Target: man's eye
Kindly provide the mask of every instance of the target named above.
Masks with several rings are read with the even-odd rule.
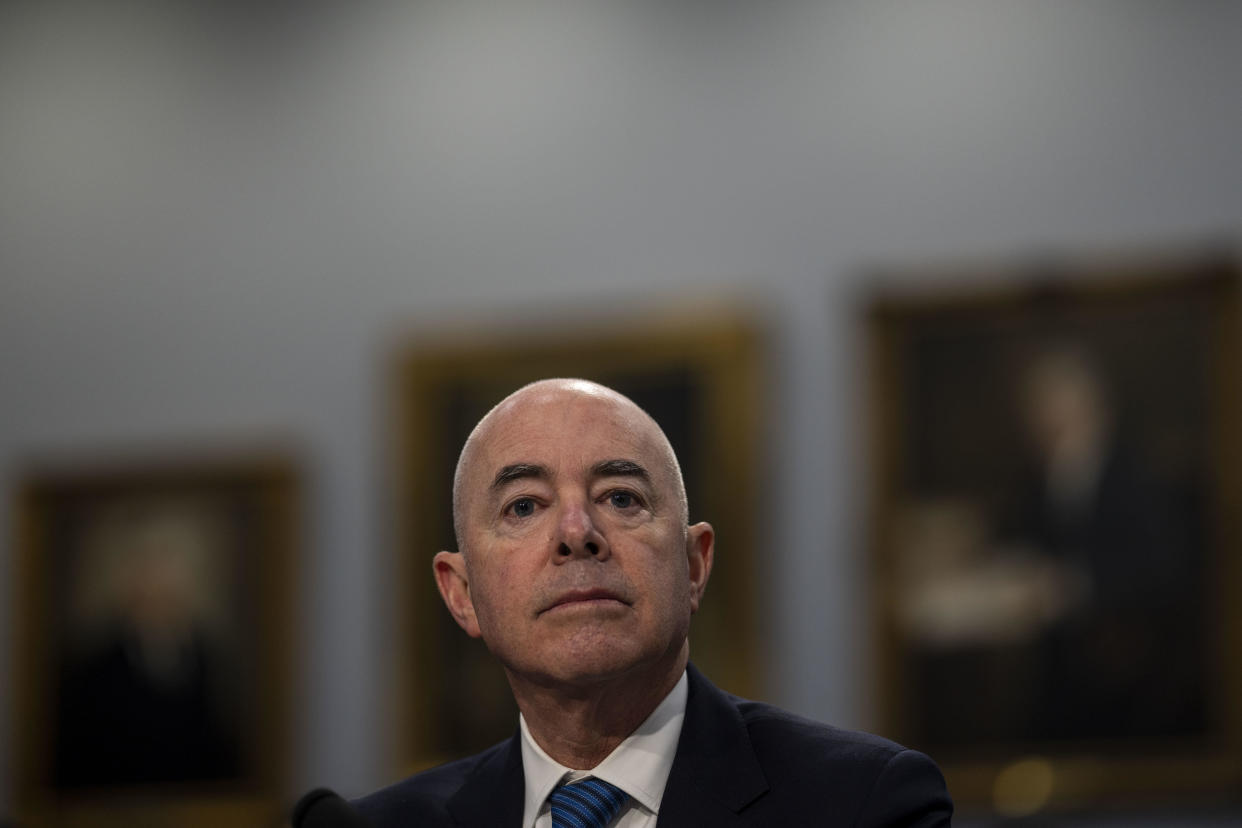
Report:
[[[533,499],[529,498],[520,498],[512,503],[509,508],[510,512],[517,517],[527,517],[533,515],[535,508],[535,503]]]
[[[628,509],[638,504],[638,500],[632,493],[624,491],[615,491],[610,494],[609,501],[613,507],[620,509]]]

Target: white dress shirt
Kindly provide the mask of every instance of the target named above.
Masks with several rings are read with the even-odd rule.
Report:
[[[630,795],[613,825],[617,828],[654,828],[681,732],[688,693],[688,681],[684,672],[676,685],[643,723],[597,766],[589,771],[572,770],[557,763],[540,748],[531,735],[524,717],[520,716],[521,748],[525,780],[525,802],[522,825],[526,828],[552,828],[551,812],[546,800],[558,784],[587,777],[595,777],[616,786]]]

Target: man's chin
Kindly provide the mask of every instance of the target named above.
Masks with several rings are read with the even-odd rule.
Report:
[[[555,656],[544,661],[541,669],[542,679],[539,683],[554,687],[578,687],[584,689],[622,680],[637,680],[661,683],[666,674],[680,666],[676,657],[666,652],[653,652],[636,647],[632,638],[613,642],[596,642],[591,646],[581,648],[567,647],[558,651]]]
[[[582,653],[569,653],[549,666],[556,679],[566,683],[579,684],[590,684],[609,681],[626,675],[641,667],[645,660],[641,654],[622,648],[611,650],[602,648]]]

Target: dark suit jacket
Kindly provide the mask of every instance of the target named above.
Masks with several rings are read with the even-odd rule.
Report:
[[[949,825],[952,805],[939,770],[927,756],[874,736],[836,729],[757,702],[747,701],[720,691],[690,665],[686,716],[658,818],[661,826],[719,828],[727,826],[811,826],[865,828],[929,828]],[[424,772],[354,802],[375,828],[423,828],[427,826],[476,826],[480,828],[519,828],[524,804],[524,778],[518,735],[477,755]]]

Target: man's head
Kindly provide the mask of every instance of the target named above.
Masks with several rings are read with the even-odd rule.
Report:
[[[460,552],[440,552],[435,558],[436,581],[453,616],[471,636],[481,636],[511,675],[542,683],[587,684],[641,671],[679,671],[688,653],[687,635],[691,614],[697,610],[712,564],[713,532],[706,522],[688,527],[686,497],[675,455],[657,424],[628,398],[597,384],[576,380],[544,380],[524,387],[505,399],[482,419],[463,448],[454,483],[454,520]]]
[[[1112,426],[1112,412],[1104,373],[1090,352],[1076,344],[1065,342],[1048,345],[1030,359],[1021,377],[1021,400],[1026,429],[1035,449],[1045,460],[1073,458],[1098,451],[1100,443],[1106,441]]]

